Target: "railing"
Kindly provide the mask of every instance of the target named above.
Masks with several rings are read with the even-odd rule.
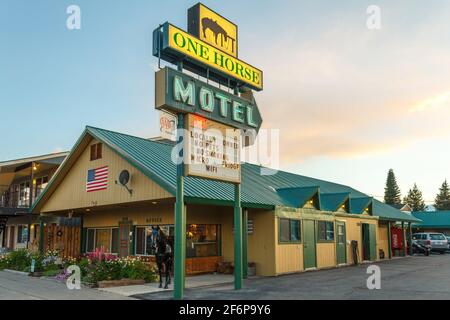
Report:
[[[0,196],[0,208],[26,208],[30,207],[30,190],[31,189],[27,188],[21,191],[16,191],[8,190]],[[40,187],[33,187],[33,197],[32,195],[33,202],[40,194],[44,188]]]

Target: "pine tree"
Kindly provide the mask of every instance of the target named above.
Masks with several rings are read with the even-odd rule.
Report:
[[[438,210],[450,210],[450,190],[447,181],[446,179],[439,190],[439,192],[436,197],[434,207]]]
[[[384,201],[387,204],[392,205],[401,204],[401,193],[397,183],[393,169],[390,169],[387,177],[385,190]]]
[[[425,209],[425,204],[423,198],[422,192],[419,189],[415,183],[413,187],[413,188],[409,190],[408,194],[404,199],[404,204],[408,204],[411,208],[412,211],[424,211]]]

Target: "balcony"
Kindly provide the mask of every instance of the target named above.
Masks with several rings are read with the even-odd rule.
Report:
[[[11,187],[0,196],[0,215],[22,215],[27,213],[30,206],[30,188],[25,188],[19,189]],[[37,198],[44,188],[38,186],[33,188],[33,192],[32,199],[34,200]],[[17,189],[14,191],[12,190]]]

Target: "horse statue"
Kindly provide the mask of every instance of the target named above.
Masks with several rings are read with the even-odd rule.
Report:
[[[235,53],[235,41],[237,40],[228,35],[227,31],[222,27],[215,21],[209,18],[203,18],[202,21],[202,29],[204,37],[206,38],[206,32],[208,29],[212,31],[214,36],[216,45],[219,45],[218,41],[220,38],[221,42],[221,46],[224,47],[224,43],[226,44],[226,48],[229,49],[228,40],[232,40],[232,52]]]
[[[152,241],[155,252],[156,261],[158,269],[159,274],[160,282],[159,288],[162,288],[162,281],[163,273],[165,273],[165,284],[164,289],[168,289],[168,287],[171,282],[171,277],[170,275],[172,266],[173,258],[172,249],[168,242],[167,238],[163,231],[158,227],[152,229]]]

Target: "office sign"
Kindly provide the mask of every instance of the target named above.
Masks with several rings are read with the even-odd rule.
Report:
[[[234,57],[238,57],[238,26],[207,7],[200,3],[199,3],[188,10],[188,32],[193,35],[211,45]]]
[[[190,176],[197,177],[235,183],[241,183],[241,165],[240,161],[241,143],[241,131],[208,119],[192,114],[188,114],[186,124],[188,136],[184,137],[185,167],[185,175]]]
[[[155,82],[156,87],[155,94],[155,107],[158,109],[167,109],[173,112],[194,113],[201,116],[224,124],[235,128],[246,129],[252,129],[259,131],[262,123],[262,119],[258,107],[253,99],[245,99],[198,80],[188,75],[167,67],[157,72]]]
[[[176,63],[182,60],[185,68],[198,74],[211,79],[219,83],[226,85],[243,86],[260,92],[263,88],[263,72],[256,68],[232,56],[168,23],[166,23],[154,31],[153,55],[172,63]]]

